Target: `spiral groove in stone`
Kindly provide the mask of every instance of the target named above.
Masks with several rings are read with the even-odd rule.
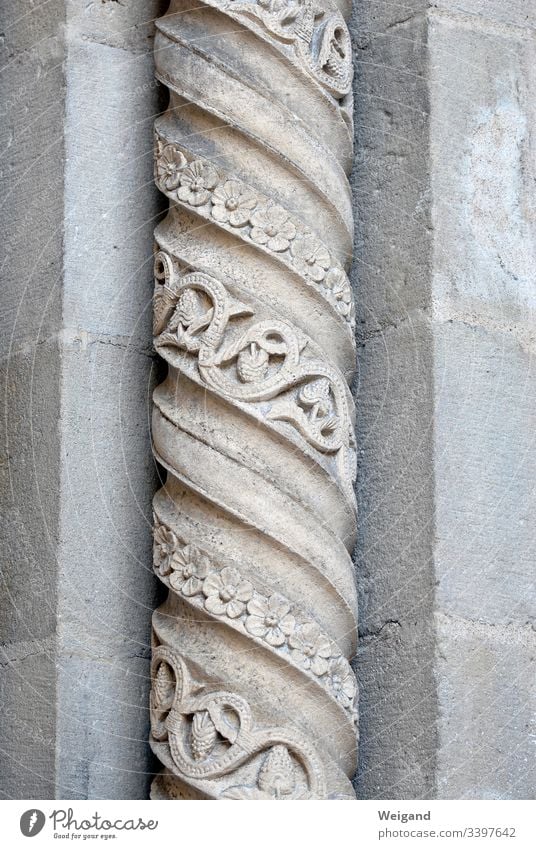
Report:
[[[350,554],[355,538],[353,402],[348,387],[354,368],[353,307],[347,273],[351,250],[352,219],[347,173],[351,164],[351,56],[344,8],[331,1],[208,0],[200,5],[175,1],[157,25],[156,76],[170,89],[170,107],[155,125],[155,180],[170,202],[168,214],[156,229],[154,320],[155,347],[168,364],[168,376],[154,393],[153,432],[154,454],[167,473],[166,485],[155,495],[155,570],[169,590],[167,601],[155,612],[151,706],[151,743],[164,768],[153,784],[153,798],[246,799],[351,798],[356,751],[357,689],[349,662],[356,645],[356,595]]]

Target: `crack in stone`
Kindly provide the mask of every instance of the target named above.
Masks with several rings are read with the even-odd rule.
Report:
[[[390,627],[395,627],[402,628],[401,622],[395,619],[389,619],[384,622],[378,629],[367,629],[359,630],[359,639],[363,641],[376,638],[382,633],[385,628]]]

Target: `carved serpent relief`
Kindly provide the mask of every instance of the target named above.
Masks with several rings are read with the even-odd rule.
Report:
[[[225,789],[219,789],[220,798],[239,799],[309,799],[324,795],[325,787],[321,765],[312,747],[303,736],[281,728],[257,728],[249,705],[241,696],[198,683],[193,679],[181,657],[172,649],[160,647],[155,650],[152,663],[153,685],[151,700],[152,733],[157,753],[159,744],[166,743],[164,758],[170,754],[172,762],[184,778],[194,780],[202,787],[205,781],[227,776]],[[232,784],[239,779],[239,767],[249,763],[253,768],[254,781],[249,785]]]
[[[175,1],[157,25],[156,74],[170,89],[170,105],[155,127],[155,180],[170,202],[168,214],[156,229],[154,316],[155,348],[168,364],[168,377],[154,392],[153,437],[155,456],[167,473],[167,481],[155,497],[154,568],[168,590],[168,598],[154,614],[150,741],[164,768],[153,784],[153,798],[265,799],[353,798],[351,779],[356,757],[357,687],[349,662],[356,648],[356,598],[350,554],[355,538],[353,402],[348,387],[354,368],[353,305],[346,269],[350,260],[352,224],[347,172],[351,162],[351,67],[348,32],[340,6],[303,0],[209,0],[196,4]]]

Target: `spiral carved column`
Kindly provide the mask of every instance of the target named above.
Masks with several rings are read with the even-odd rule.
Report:
[[[355,541],[353,402],[348,387],[354,368],[353,310],[347,272],[352,247],[352,212],[347,178],[352,156],[350,43],[345,20],[350,8],[343,0],[193,0],[173,0],[167,15],[157,22],[156,75],[170,90],[169,110],[156,122],[156,181],[171,203],[166,219],[156,228],[154,321],[155,347],[168,364],[168,376],[154,393],[153,435],[155,456],[167,473],[166,485],[155,495],[155,569],[170,593],[154,615],[153,686],[151,697],[152,746],[164,769],[153,782],[152,798],[245,799],[353,798],[351,781],[356,759],[356,683],[349,663],[356,646],[356,594],[350,553]]]

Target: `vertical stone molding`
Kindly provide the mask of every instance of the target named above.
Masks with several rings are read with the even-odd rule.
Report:
[[[1,3],[0,74],[0,303],[0,388],[2,412],[0,428],[0,799],[147,799],[153,760],[147,745],[151,617],[157,590],[151,570],[151,503],[157,479],[150,456],[148,409],[155,358],[151,348],[152,248],[154,220],[164,203],[152,180],[153,121],[162,88],[154,80],[152,20],[167,8],[161,0],[98,3],[73,0],[7,0]]]
[[[356,648],[356,594],[350,553],[355,542],[353,403],[348,385],[354,371],[354,313],[347,273],[352,247],[352,207],[347,175],[352,161],[351,62],[346,3],[210,0],[198,5],[175,0],[157,26],[156,77],[170,89],[169,109],[156,123],[156,182],[170,202],[168,215],[156,230],[154,318],[155,348],[168,364],[168,375],[154,393],[153,434],[155,456],[168,476],[155,498],[154,567],[170,594],[155,614],[151,704],[152,746],[164,768],[153,784],[152,798],[245,799],[354,798],[351,781],[356,761],[356,684],[349,662]]]
[[[360,761],[356,790],[361,799],[532,799],[536,782],[536,768],[529,729],[533,727],[536,648],[534,579],[536,490],[534,331],[536,326],[534,169],[536,150],[534,96],[536,0],[415,0],[402,4],[379,0],[355,4],[356,149],[365,152],[354,171],[354,196],[360,211],[355,244],[359,281],[358,325],[359,399],[359,542],[357,560],[360,599]]]

